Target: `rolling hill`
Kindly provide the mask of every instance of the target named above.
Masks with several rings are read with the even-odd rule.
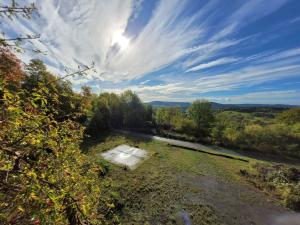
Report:
[[[211,102],[213,110],[214,109],[232,109],[237,108],[235,109],[241,108],[245,108],[243,109],[250,108],[275,108],[279,109],[286,108],[291,108],[300,107],[295,105],[275,104],[224,104],[213,102]],[[159,101],[153,101],[147,103],[149,104],[156,108],[159,107],[179,107],[186,108],[190,106],[192,104],[189,102],[177,102]]]

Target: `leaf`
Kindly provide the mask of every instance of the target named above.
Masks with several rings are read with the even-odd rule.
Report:
[[[31,193],[30,196],[30,198],[34,200],[38,200],[39,199],[36,195],[35,193]]]
[[[18,206],[18,209],[19,211],[24,213],[25,211],[25,210],[22,206]]]

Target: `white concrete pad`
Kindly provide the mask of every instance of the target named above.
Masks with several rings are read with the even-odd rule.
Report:
[[[127,166],[129,169],[134,170],[147,156],[147,151],[139,148],[133,147],[126,145],[121,145],[101,154],[102,157],[108,161],[109,161],[116,164],[121,165]]]

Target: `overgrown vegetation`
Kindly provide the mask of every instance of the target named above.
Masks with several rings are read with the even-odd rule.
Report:
[[[298,168],[286,166],[281,164],[272,165],[265,165],[261,163],[253,164],[251,171],[241,170],[241,174],[244,176],[257,187],[275,195],[280,199],[285,206],[294,210],[300,210],[300,172]]]
[[[276,154],[285,157],[291,156],[300,157],[300,108],[289,109],[281,112],[273,113],[273,117],[261,115],[257,116],[257,112],[248,113],[232,111],[213,111],[210,107],[210,103],[195,101],[186,111],[180,108],[173,107],[167,108],[160,108],[156,109],[154,114],[156,129],[159,134],[171,137],[197,141],[213,143],[219,145],[253,151],[253,150],[268,154]]]
[[[25,71],[21,70],[20,61],[7,49],[2,49],[0,64],[1,83],[0,90],[1,121],[0,138],[1,143],[0,160],[0,174],[2,182],[0,192],[1,203],[0,208],[0,223],[27,224],[64,224],[68,223],[73,224],[90,223],[97,224],[105,221],[105,214],[98,213],[99,201],[101,199],[101,207],[109,211],[112,206],[100,196],[101,181],[100,176],[102,168],[78,149],[83,136],[83,127],[79,122],[86,116],[82,106],[85,100],[84,96],[73,92],[69,83],[61,80],[47,71],[44,65],[41,61],[34,60],[27,66]],[[9,61],[9,68],[5,67]]]

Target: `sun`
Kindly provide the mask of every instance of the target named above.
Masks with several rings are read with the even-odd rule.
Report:
[[[118,45],[121,50],[126,50],[124,49],[128,48],[130,41],[128,37],[124,36],[122,31],[117,31],[113,33],[112,38],[111,44],[112,46],[117,45]]]

